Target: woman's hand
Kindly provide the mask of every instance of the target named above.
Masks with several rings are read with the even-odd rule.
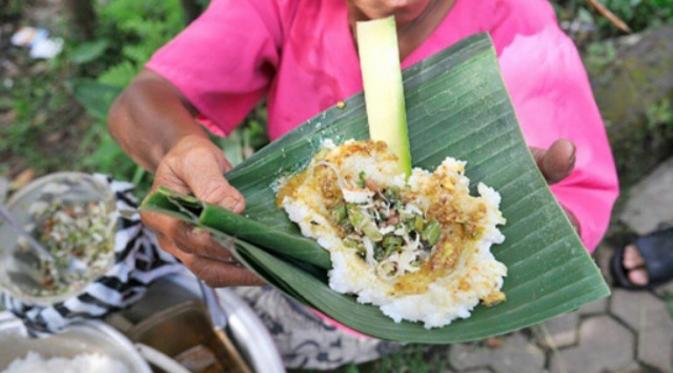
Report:
[[[558,139],[547,149],[531,147],[529,148],[540,170],[549,184],[557,183],[569,176],[574,168],[576,157],[576,148],[574,144],[568,140],[562,139]],[[574,214],[569,210],[563,207],[570,221],[579,234],[580,226],[578,221]]]
[[[228,184],[223,175],[231,167],[224,157],[223,152],[210,141],[206,133],[194,119],[195,110],[177,88],[151,70],[143,70],[122,93],[111,107],[108,119],[108,126],[111,134],[130,157],[148,171],[155,173],[154,189],[163,186],[181,193],[191,193],[201,200],[238,212],[244,211],[244,199],[240,193]],[[192,272],[212,286],[250,285],[262,283],[257,277],[235,262],[228,251],[217,243],[205,232],[196,230],[192,227],[173,218],[155,213],[142,213],[143,222],[156,232],[162,248],[180,259]]]
[[[221,206],[237,213],[243,212],[245,205],[244,197],[226,181],[222,174],[232,168],[224,157],[223,152],[209,140],[201,136],[187,136],[180,140],[163,158],[157,167],[153,188],[164,187],[185,194],[191,193],[204,202]],[[213,287],[261,284],[260,279],[236,262],[227,249],[218,244],[209,234],[171,217],[157,213],[143,212],[142,221],[156,233],[161,247],[175,256],[197,276]]]

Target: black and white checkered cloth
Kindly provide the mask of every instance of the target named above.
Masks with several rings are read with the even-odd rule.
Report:
[[[143,296],[148,285],[159,277],[180,271],[182,266],[174,257],[160,249],[153,233],[144,227],[137,211],[138,204],[132,194],[133,184],[113,180],[105,175],[95,174],[95,178],[108,184],[116,197],[116,204],[119,214],[115,243],[115,262],[112,268],[100,278],[86,286],[82,292],[64,301],[48,306],[43,306],[27,304],[4,293],[0,295],[0,303],[23,321],[29,332],[34,335],[52,334],[59,331],[72,322],[82,319],[102,317],[110,312],[125,308],[137,301]]]

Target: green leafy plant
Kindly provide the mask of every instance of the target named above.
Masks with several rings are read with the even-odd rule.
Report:
[[[82,111],[77,105],[73,105],[69,95],[70,85],[67,78],[71,72],[58,60],[52,61],[41,61],[33,63],[30,75],[1,79],[0,84],[0,156],[3,164],[10,163],[26,168],[30,167],[39,172],[56,168],[64,162],[72,162],[76,159],[75,152],[69,152],[65,154],[57,149],[59,145],[65,147],[73,146],[73,137],[81,128],[81,124],[76,120]]]
[[[78,64],[83,64],[94,61],[102,56],[105,52],[109,46],[109,41],[106,39],[100,39],[90,42],[86,42],[78,45],[74,47],[70,53],[70,58],[73,63]]]
[[[84,155],[80,163],[83,168],[108,173],[117,178],[139,182],[142,189],[147,189],[149,180],[143,178],[144,172],[129,159],[110,136],[105,125],[108,110],[115,97],[141,69],[155,51],[181,30],[185,26],[180,0],[150,0],[146,1],[124,0],[114,0],[98,4],[97,12],[99,23],[95,40],[73,46],[68,53],[69,60],[79,65],[83,75],[93,76],[88,79],[79,79],[74,82],[74,95],[96,121],[84,137],[79,150]]]
[[[68,52],[68,60],[79,65],[82,75],[91,77],[74,81],[74,95],[96,121],[84,137],[79,149],[83,155],[81,162],[81,167],[111,174],[115,177],[135,182],[141,184],[141,190],[148,190],[149,181],[144,172],[129,159],[110,136],[105,125],[108,110],[114,99],[141,69],[153,53],[180,31],[186,25],[180,0],[150,0],[146,1],[126,0],[112,0],[98,6],[99,24],[96,39],[73,46]],[[242,127],[226,138],[213,137],[214,141],[221,146],[232,163],[238,164],[267,142],[265,133],[266,113],[265,108],[257,108],[250,116]]]
[[[609,9],[629,26],[633,32],[638,32],[650,27],[655,27],[673,23],[673,0],[601,0],[599,1]],[[583,31],[570,30],[583,45],[585,41],[591,42],[601,41],[607,38],[623,35],[621,31],[614,27],[609,20],[598,14],[586,0],[559,0],[553,2],[560,20],[571,23],[581,24]],[[591,35],[582,35],[588,32]],[[586,30],[586,28],[593,29],[590,31]]]
[[[648,127],[653,130],[660,126],[667,127],[670,129],[673,129],[673,105],[671,102],[671,98],[666,97],[661,100],[647,109],[646,115],[647,119]]]
[[[102,49],[107,51],[104,56],[99,53],[96,57],[105,57],[83,61],[88,63],[96,62],[105,66],[98,75],[98,79],[101,83],[122,87],[126,86],[135,75],[149,59],[154,52],[185,27],[185,23],[181,5],[179,0],[149,0],[145,1],[127,0],[113,0],[99,5],[97,11],[99,24],[96,37],[97,41],[78,46],[79,51],[84,47],[92,54]]]
[[[448,368],[439,362],[427,361],[425,354],[426,347],[417,345],[409,345],[397,353],[386,356],[379,360],[362,366],[358,371],[367,372],[389,372],[412,373],[427,373],[437,371],[446,371]]]
[[[639,31],[649,27],[656,26],[673,21],[673,0],[607,0],[603,3],[627,23],[635,31]],[[598,22],[599,27],[605,30],[609,29],[609,22],[604,19],[599,19]]]
[[[586,47],[584,55],[584,61],[589,71],[600,71],[613,62],[617,58],[616,49],[612,40],[605,41],[600,41],[591,43]]]

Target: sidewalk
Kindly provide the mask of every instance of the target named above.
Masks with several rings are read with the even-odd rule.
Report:
[[[622,290],[613,290],[612,296],[588,305],[578,311],[560,316],[541,325],[506,336],[479,343],[456,345],[442,351],[452,368],[449,372],[495,372],[499,373],[552,372],[584,373],[617,372],[671,372],[673,368],[673,324],[664,299],[666,291],[673,295],[673,285],[654,294],[647,292],[629,292]]]
[[[448,361],[449,372],[481,373],[485,372],[510,373],[544,372],[592,373],[611,372],[673,372],[673,321],[670,316],[673,309],[673,282],[653,292],[631,292],[614,288],[611,297],[590,304],[575,312],[563,315],[538,326],[502,337],[478,343],[456,345],[432,352],[434,358]],[[643,234],[655,229],[661,224],[673,222],[673,159],[669,159],[634,188],[619,218],[638,234]],[[608,277],[607,265],[613,248],[606,245],[598,248],[595,257],[604,273]]]

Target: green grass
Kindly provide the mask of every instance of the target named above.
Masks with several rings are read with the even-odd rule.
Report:
[[[389,372],[402,373],[419,373],[442,372],[449,370],[448,346],[437,346],[431,347],[419,345],[409,345],[401,347],[399,351],[393,352],[377,360],[360,364],[347,364],[331,371],[338,373],[385,373]],[[321,372],[316,370],[298,370],[290,370],[290,373],[316,373]]]
[[[404,348],[398,352],[384,357],[376,361],[358,366],[346,367],[352,369],[351,372],[392,372],[427,373],[435,371],[443,371],[448,368],[446,365],[448,358],[443,361],[436,359],[430,360],[426,353],[430,349],[424,346],[412,345]]]

